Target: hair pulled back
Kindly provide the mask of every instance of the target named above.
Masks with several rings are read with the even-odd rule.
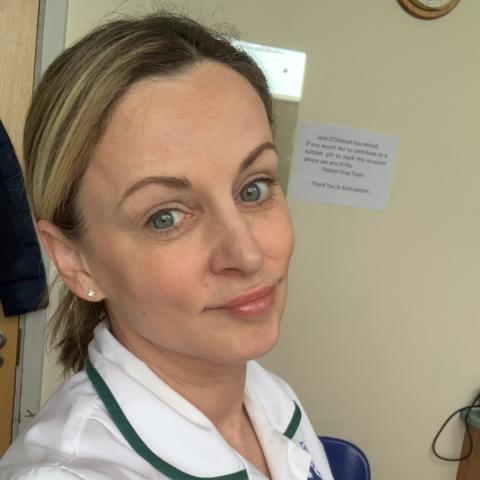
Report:
[[[264,74],[254,61],[244,52],[234,47],[227,37],[211,30],[186,17],[165,13],[158,13],[140,18],[128,18],[112,21],[99,27],[62,53],[49,67],[34,94],[25,125],[24,144],[25,180],[35,219],[46,219],[55,224],[70,241],[79,242],[83,234],[82,216],[77,207],[77,194],[93,151],[105,130],[111,111],[132,84],[149,77],[176,75],[202,61],[215,61],[233,69],[246,78],[257,92],[263,103],[272,126],[272,107],[270,94]],[[51,339],[58,352],[58,358],[65,371],[78,371],[84,368],[87,356],[87,346],[93,336],[93,329],[106,314],[103,302],[89,302],[77,297],[62,284],[58,306],[51,320]]]

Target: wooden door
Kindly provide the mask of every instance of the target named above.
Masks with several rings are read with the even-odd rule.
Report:
[[[0,30],[1,34],[0,51],[0,117],[14,145],[17,155],[21,159],[22,134],[24,121],[33,88],[36,42],[39,11],[39,0],[0,0]],[[0,368],[0,456],[5,451],[11,441],[13,412],[19,331],[19,317],[4,317],[0,310],[0,331],[6,338],[6,344],[0,351],[4,363]]]

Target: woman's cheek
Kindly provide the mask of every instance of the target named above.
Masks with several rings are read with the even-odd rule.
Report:
[[[270,250],[277,252],[278,260],[283,260],[288,264],[294,248],[295,240],[292,222],[288,208],[285,207],[278,212],[278,214],[268,229],[268,234],[270,237]]]

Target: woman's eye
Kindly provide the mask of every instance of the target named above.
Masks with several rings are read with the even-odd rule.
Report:
[[[264,199],[268,195],[270,188],[270,184],[265,180],[257,180],[248,184],[241,190],[240,195],[241,200],[245,202],[258,202]]]
[[[163,210],[156,213],[149,218],[149,223],[155,230],[163,231],[171,229],[177,225],[181,221],[183,214],[180,210],[174,209],[169,209],[167,210]]]

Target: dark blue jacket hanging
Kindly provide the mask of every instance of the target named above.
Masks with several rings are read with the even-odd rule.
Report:
[[[42,260],[39,245],[33,224],[19,164],[12,145],[3,125],[0,120],[0,300],[5,316],[16,315],[43,308],[47,305],[47,291],[44,266]]]

